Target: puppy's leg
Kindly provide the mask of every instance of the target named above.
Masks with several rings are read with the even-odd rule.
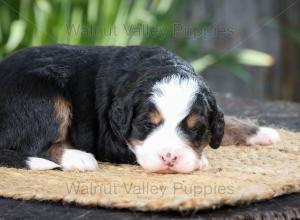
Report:
[[[71,145],[68,143],[67,138],[68,129],[71,123],[71,106],[66,100],[61,97],[56,97],[54,100],[54,106],[56,117],[59,123],[58,133],[58,137],[55,143],[49,148],[47,153],[51,160],[55,161],[56,163],[60,164],[61,168],[65,170],[69,170],[76,169],[83,171],[92,171],[97,169],[98,165],[96,160],[92,154],[85,152],[80,150],[72,149]]]
[[[30,157],[27,161],[27,166],[31,169],[41,170],[48,169],[59,168],[64,170],[68,170],[77,169],[81,171],[91,171],[96,170],[98,166],[96,160],[92,154],[82,151],[74,149],[67,140],[68,135],[68,129],[71,123],[71,105],[63,98],[59,96],[54,98],[55,119],[58,123],[56,139],[52,145],[48,148],[46,152],[43,152],[36,157]]]
[[[65,170],[73,170],[88,171],[92,171],[97,170],[98,166],[97,162],[93,155],[89,153],[75,149],[71,149],[71,146],[67,143],[61,142],[63,143],[58,143],[54,144],[49,148],[47,152],[37,156],[38,157],[27,157],[26,164],[29,169],[36,170],[42,170],[55,169],[57,168]]]
[[[270,145],[279,141],[280,141],[280,137],[277,131],[274,129],[267,127],[259,127],[251,123],[252,122],[243,121],[234,117],[226,116],[225,117],[225,130],[223,139],[221,144],[222,146],[235,145]]]
[[[48,148],[49,144],[53,143],[57,138],[58,123],[53,116],[53,104],[50,100],[56,92],[52,87],[44,82],[40,82],[34,75],[22,78],[20,74],[20,78],[22,85],[17,81],[13,84],[9,90],[3,89],[0,104],[1,102],[0,127],[0,166],[41,170],[59,168],[60,165],[50,160],[45,154]],[[16,90],[14,90],[16,85],[18,86]]]

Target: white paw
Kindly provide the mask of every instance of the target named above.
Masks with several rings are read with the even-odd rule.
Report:
[[[43,158],[35,157],[28,157],[26,161],[26,164],[29,169],[36,170],[48,170],[58,168],[61,166],[49,160]]]
[[[62,156],[61,165],[64,170],[72,170],[77,169],[81,171],[93,171],[97,170],[98,166],[97,162],[93,155],[89,153],[87,153],[83,151],[72,149],[65,149],[63,154]]]
[[[207,168],[209,166],[209,162],[208,161],[204,154],[202,152],[201,158],[199,162],[199,168],[200,170],[203,169]]]
[[[280,141],[280,137],[278,132],[275,129],[267,127],[260,127],[256,134],[252,136],[247,139],[246,144],[251,145],[270,145]]]

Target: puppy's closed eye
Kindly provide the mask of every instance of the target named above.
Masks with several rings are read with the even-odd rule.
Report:
[[[163,119],[161,115],[158,111],[154,110],[156,111],[151,111],[149,114],[149,124],[152,124],[157,126],[161,124],[163,121]]]
[[[144,127],[147,129],[151,129],[150,130],[155,128],[159,125],[154,123],[147,121],[144,123]]]
[[[186,127],[189,129],[187,130],[193,131],[199,133],[204,133],[207,128],[206,124],[205,123],[205,119],[204,121],[203,117],[199,116],[200,115],[196,113],[192,113],[185,119]]]
[[[187,118],[186,121],[187,128],[192,129],[196,127],[198,124],[199,126],[200,121],[200,117],[197,115],[199,114],[194,113],[190,114]]]

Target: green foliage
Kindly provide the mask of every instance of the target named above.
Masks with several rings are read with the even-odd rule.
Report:
[[[191,62],[197,72],[201,72],[211,65],[221,65],[229,69],[239,77],[245,80],[249,78],[247,72],[240,64],[270,66],[270,58],[266,55],[247,51],[229,54],[205,53],[201,50],[201,39],[196,42],[189,39],[189,36],[176,35],[174,29],[176,13],[185,2],[178,0],[84,0],[0,0],[0,58],[8,55],[18,49],[33,46],[58,43],[67,44],[102,45],[157,45],[165,47],[179,54],[187,59],[201,57]],[[208,17],[195,25],[199,30],[210,27],[213,23],[213,17]]]
[[[1,55],[4,56],[19,48],[54,43],[76,44],[97,45],[114,45],[159,44],[167,41],[171,36],[162,37],[148,32],[158,26],[161,30],[171,22],[171,11],[178,7],[178,1],[168,0],[161,1],[157,0],[140,0],[136,1],[128,0],[77,0],[73,1],[69,0],[13,0],[7,1],[0,1],[0,35]]]

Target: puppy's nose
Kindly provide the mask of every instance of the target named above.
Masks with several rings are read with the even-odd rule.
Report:
[[[178,156],[174,155],[172,155],[172,154],[168,152],[168,153],[165,154],[161,156],[161,158],[164,164],[170,167],[174,166],[174,165],[176,162],[178,158]]]

